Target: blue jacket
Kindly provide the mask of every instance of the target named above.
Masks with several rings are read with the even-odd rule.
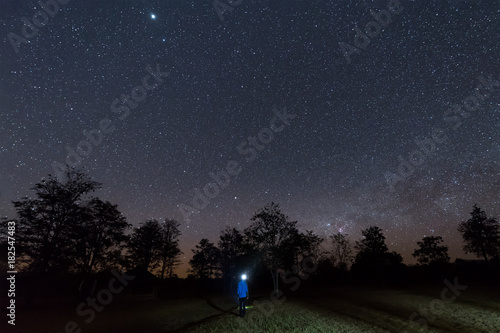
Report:
[[[239,298],[243,298],[248,297],[248,287],[245,281],[243,280],[242,280],[238,283],[238,287],[237,291]]]

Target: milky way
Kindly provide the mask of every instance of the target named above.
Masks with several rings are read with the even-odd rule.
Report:
[[[452,257],[463,256],[457,224],[466,219],[475,202],[490,216],[500,216],[500,72],[499,61],[500,3],[496,1],[283,1],[107,1],[46,1],[43,7],[35,1],[5,1],[1,3],[0,160],[0,215],[15,217],[11,201],[30,194],[33,184],[68,163],[82,168],[104,186],[96,195],[117,204],[130,223],[137,225],[149,218],[175,218],[182,223],[182,250],[187,261],[195,244],[203,237],[215,242],[224,226],[247,227],[254,212],[270,201],[279,202],[283,211],[301,226],[324,237],[341,230],[357,240],[362,229],[374,224],[384,229],[390,250],[400,251],[408,264],[414,262],[411,253],[423,235],[442,235]]]

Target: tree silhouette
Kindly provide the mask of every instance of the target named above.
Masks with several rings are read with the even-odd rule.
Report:
[[[353,259],[352,252],[352,248],[347,234],[343,234],[340,232],[330,236],[330,240],[331,248],[330,255],[332,263],[335,267],[345,270],[347,270]]]
[[[242,260],[244,253],[244,238],[242,233],[235,228],[226,227],[226,228],[222,230],[219,239],[218,246],[220,250],[220,259],[221,269],[223,277],[225,290],[233,290],[233,278],[237,272],[238,269],[242,269]]]
[[[363,239],[359,241],[356,241],[355,247],[358,251],[356,255],[352,270],[364,278],[369,278],[375,282],[379,282],[384,278],[388,271],[402,263],[402,256],[395,252],[389,252],[389,251],[385,243],[385,238],[381,228],[374,226],[372,226],[362,231]]]
[[[382,229],[376,226],[372,226],[362,231],[362,240],[356,242],[355,247],[358,251],[357,257],[365,255],[382,255],[388,253],[388,249],[385,243],[385,237],[383,234]]]
[[[82,223],[86,216],[86,204],[82,198],[88,193],[99,189],[101,184],[92,180],[84,173],[69,168],[65,174],[64,182],[60,182],[56,177],[49,175],[48,179],[35,184],[33,188],[35,192],[35,199],[27,198],[13,202],[17,212],[17,250],[25,258],[30,270],[42,273],[58,269],[66,271],[73,265],[74,261],[72,246],[74,245],[74,238],[73,229]]]
[[[77,270],[87,275],[96,268],[103,269],[112,266],[118,266],[121,258],[122,249],[124,248],[127,238],[125,234],[126,229],[132,227],[127,223],[126,219],[117,208],[117,205],[114,205],[107,201],[104,202],[97,198],[93,198],[85,207],[84,216],[81,223],[73,227],[70,233],[73,240],[74,261],[74,265]]]
[[[316,262],[319,258],[319,246],[323,240],[311,231],[307,231],[304,233],[299,232],[295,227],[292,231],[290,236],[283,243],[284,254],[283,255],[283,269],[295,271],[300,269],[302,260],[307,257]]]
[[[297,222],[289,220],[281,211],[278,204],[272,202],[256,213],[251,219],[254,222],[244,231],[247,243],[259,254],[265,267],[270,271],[273,283],[274,290],[278,290],[279,284],[279,273],[296,265],[300,259],[307,255],[317,255],[317,247],[321,240],[311,232],[304,234],[299,233],[296,227]]]
[[[160,255],[161,267],[160,278],[169,277],[169,278],[173,277],[173,271],[176,266],[180,263],[179,257],[182,253],[179,248],[179,238],[181,234],[179,229],[180,223],[172,219],[165,219],[165,222],[161,224],[162,230],[162,238]]]
[[[296,230],[297,221],[289,221],[287,217],[280,210],[279,205],[272,202],[264,207],[251,218],[253,224],[245,230],[245,234],[249,241],[260,254],[264,264],[271,274],[274,290],[278,290],[279,282],[278,270],[285,269],[286,264],[287,252],[286,247],[288,246],[287,241],[290,241]]]
[[[438,245],[443,242],[443,238],[440,236],[426,236],[428,237],[423,237],[422,241],[417,242],[420,248],[415,250],[412,255],[413,257],[417,258],[417,261],[421,264],[430,264],[430,265],[442,263],[448,263],[450,259],[448,255],[448,246]]]
[[[192,249],[193,254],[193,258],[189,262],[191,268],[190,272],[196,277],[202,279],[207,278],[218,277],[220,269],[220,250],[212,243],[207,239],[203,238],[205,239],[201,239],[200,243],[196,245],[195,249]]]
[[[462,235],[465,244],[463,248],[466,253],[473,253],[477,255],[477,257],[483,257],[487,263],[491,259],[498,259],[500,254],[500,226],[498,222],[495,218],[488,218],[485,212],[483,211],[475,204],[471,213],[471,217],[466,221],[460,223],[458,230]]]
[[[128,243],[128,248],[130,263],[132,266],[141,269],[152,271],[160,264],[159,259],[162,248],[162,234],[163,230],[159,222],[153,218],[143,223],[138,227],[134,229],[132,234]]]

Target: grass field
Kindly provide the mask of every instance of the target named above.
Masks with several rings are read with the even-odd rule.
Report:
[[[292,332],[296,333],[321,332],[468,332],[500,332],[500,299],[498,291],[484,290],[469,290],[468,296],[465,291],[453,302],[446,303],[441,307],[439,302],[441,289],[429,288],[418,293],[408,290],[373,290],[368,289],[358,290],[335,290],[314,297],[302,294],[288,300],[279,305],[271,306],[266,301],[254,302],[255,306],[250,310],[248,316],[242,319],[237,317],[223,316],[202,324],[188,331],[193,333],[232,332]],[[412,323],[410,319],[413,313],[417,313]]]
[[[485,332],[500,332],[500,291],[470,286],[451,302],[440,303],[442,287],[432,287],[415,289],[388,290],[361,288],[334,289],[318,292],[308,292],[304,290],[289,294],[286,299],[273,303],[265,294],[252,298],[245,318],[238,318],[236,305],[233,300],[222,297],[195,297],[178,300],[169,300],[122,298],[106,306],[102,312],[97,312],[94,321],[87,323],[75,313],[75,306],[55,304],[25,310],[19,313],[15,332],[64,332],[67,321],[74,321],[82,333],[89,332],[95,333],[160,332],[209,333],[222,332],[295,332],[299,333],[318,332],[456,332],[464,333]],[[413,323],[409,319],[416,312]]]

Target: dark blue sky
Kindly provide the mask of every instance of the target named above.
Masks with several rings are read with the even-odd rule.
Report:
[[[219,16],[211,1],[69,1],[57,11],[53,4],[43,10],[35,1],[1,1],[0,102],[0,215],[15,216],[10,202],[30,193],[32,185],[64,163],[69,153],[94,179],[104,184],[97,196],[115,203],[134,226],[150,218],[174,218],[182,222],[182,250],[189,259],[190,249],[203,237],[216,241],[220,230],[227,225],[245,228],[254,212],[270,201],[279,202],[285,214],[323,237],[341,230],[358,239],[363,228],[376,224],[385,230],[389,247],[402,253],[407,262],[412,262],[411,253],[423,235],[442,235],[453,256],[462,255],[457,223],[466,219],[475,202],[491,216],[500,216],[500,128],[499,1],[402,1],[349,1],[249,1],[221,2],[228,10]],[[229,162],[234,175],[220,178],[218,188],[210,174],[226,170]],[[180,208],[202,208],[186,219]],[[198,188],[203,193],[213,197],[193,203]],[[279,119],[285,108],[290,118]],[[348,57],[340,50],[347,45]]]

